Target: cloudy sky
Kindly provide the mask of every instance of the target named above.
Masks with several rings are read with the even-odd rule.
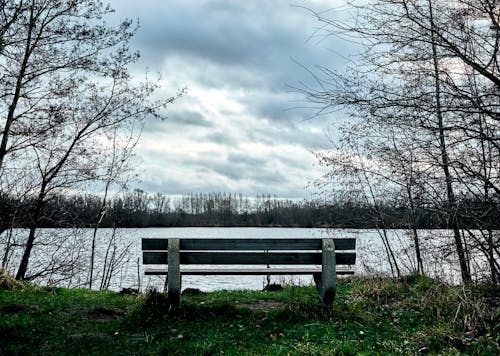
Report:
[[[304,107],[311,106],[289,88],[313,81],[303,66],[310,68],[319,65],[339,68],[350,50],[348,45],[333,37],[326,39],[316,36],[315,29],[320,25],[303,6],[320,11],[330,9],[331,16],[337,16],[339,1],[271,0],[168,0],[112,0],[111,4],[119,18],[139,19],[140,28],[131,46],[141,52],[141,60],[131,69],[140,79],[148,69],[150,73],[161,73],[162,83],[161,95],[173,96],[179,88],[187,87],[187,94],[168,109],[166,121],[148,121],[137,150],[141,182],[136,185],[145,191],[172,194],[183,194],[202,192],[229,192],[252,196],[266,193],[288,198],[308,198],[313,190],[309,184],[322,175],[322,168],[318,166],[313,152],[331,147],[325,133],[334,117],[313,118],[315,111]]]

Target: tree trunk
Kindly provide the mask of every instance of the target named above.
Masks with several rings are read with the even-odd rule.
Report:
[[[35,26],[34,13],[34,1],[30,8],[30,22],[26,40],[23,60],[20,67],[18,75],[16,79],[16,84],[11,104],[9,106],[6,121],[2,133],[2,139],[0,143],[0,169],[2,168],[5,157],[7,153],[7,148],[9,137],[15,118],[15,112],[19,100],[21,96],[21,91],[27,68],[28,62],[32,52],[31,43],[33,30]]]
[[[448,216],[451,220],[451,226],[453,230],[455,246],[459,261],[463,283],[471,283],[471,276],[467,261],[465,250],[463,244],[455,211],[456,207],[456,200],[452,184],[452,178],[450,173],[449,160],[446,141],[441,103],[441,91],[440,84],[439,61],[437,55],[437,50],[435,30],[433,15],[432,0],[428,0],[431,26],[431,37],[433,61],[435,82],[435,93],[436,115],[438,123],[439,135],[439,144],[441,156],[441,163],[445,178],[447,198],[446,208]]]
[[[419,237],[417,227],[417,221],[415,201],[413,195],[412,189],[415,181],[414,176],[414,161],[413,154],[411,154],[409,163],[410,165],[410,170],[409,177],[406,178],[406,190],[409,202],[410,211],[411,227],[413,238],[415,250],[415,255],[417,264],[417,268],[416,272],[423,275],[424,273],[423,263],[421,255]],[[401,167],[403,171],[406,171],[404,167]]]
[[[97,237],[97,233],[101,222],[105,214],[106,209],[108,189],[109,185],[107,183],[104,196],[100,206],[98,214],[96,218],[96,221],[93,228],[93,232],[91,248],[90,268],[89,275],[89,289],[92,289],[93,280],[94,274],[95,252],[96,241]]]
[[[23,255],[16,275],[16,279],[21,280],[25,279],[30,257],[34,244],[36,236],[36,232],[40,218],[42,214],[44,204],[45,192],[45,184],[42,184],[41,190],[38,196],[34,210],[33,210],[31,226]]]

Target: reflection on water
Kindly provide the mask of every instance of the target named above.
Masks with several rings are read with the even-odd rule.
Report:
[[[356,274],[370,274],[391,275],[391,270],[381,238],[376,230],[287,228],[145,228],[141,229],[117,229],[114,234],[112,229],[100,229],[97,237],[94,288],[99,288],[102,284],[113,290],[141,286],[142,291],[148,288],[163,289],[165,277],[144,275],[141,260],[141,239],[158,237],[199,238],[290,238],[353,237],[357,239],[357,263],[355,267]],[[91,229],[41,229],[30,265],[30,274],[50,270],[37,279],[36,283],[78,287],[83,287],[87,284],[90,261]],[[460,275],[453,250],[449,245],[451,233],[446,230],[420,230],[425,273],[452,283],[458,283]],[[204,291],[227,289],[262,289],[266,282],[266,277],[260,276],[185,276],[182,280],[182,288],[198,288]],[[396,252],[398,263],[403,273],[408,273],[415,269],[414,250],[409,232],[404,230],[390,230],[388,233],[391,244]],[[272,276],[271,283],[313,284],[311,276]],[[13,273],[16,267],[13,262],[19,260],[21,249],[11,251],[9,271]],[[12,237],[14,242],[21,243],[28,232],[24,229],[16,229]],[[0,236],[0,250],[3,254],[6,236]],[[481,262],[480,258],[475,261]]]

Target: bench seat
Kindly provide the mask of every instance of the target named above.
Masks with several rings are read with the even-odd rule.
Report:
[[[303,268],[299,269],[295,268],[237,268],[233,269],[227,268],[210,268],[206,269],[200,268],[187,268],[181,267],[180,270],[181,275],[311,275],[315,273],[321,273],[321,268]],[[160,269],[145,269],[145,275],[168,275],[168,268],[164,268]],[[339,275],[350,275],[354,274],[354,270],[350,269],[341,269],[337,268],[336,273]]]

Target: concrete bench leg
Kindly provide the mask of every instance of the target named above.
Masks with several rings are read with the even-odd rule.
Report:
[[[180,246],[179,239],[168,239],[168,278],[167,282],[168,292],[168,299],[171,307],[176,308],[180,306],[181,279],[180,270]]]
[[[322,272],[313,274],[319,297],[322,302],[327,305],[332,305],[336,292],[336,266],[335,245],[333,239],[322,239]]]

